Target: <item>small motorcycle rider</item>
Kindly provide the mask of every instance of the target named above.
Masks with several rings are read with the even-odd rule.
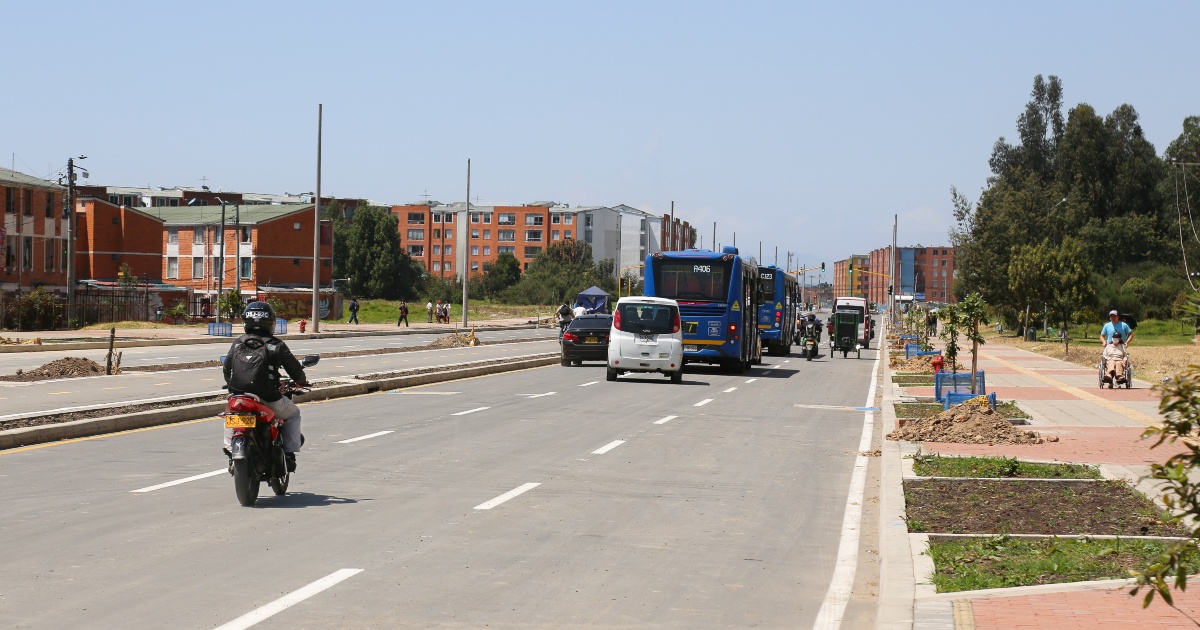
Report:
[[[243,314],[244,334],[233,343],[223,364],[223,372],[230,394],[254,394],[283,422],[282,434],[288,472],[294,472],[296,468],[295,454],[302,446],[300,409],[289,399],[281,394],[278,370],[281,366],[294,381],[303,387],[308,385],[303,367],[283,341],[274,337],[275,315],[272,307],[267,302],[255,301],[247,305]],[[224,429],[224,450],[232,465],[231,443],[233,429]]]
[[[562,337],[565,330],[574,317],[573,309],[564,302],[558,309],[555,314],[560,330],[560,338]]]
[[[818,344],[820,343],[822,330],[821,323],[812,312],[807,315],[808,325],[812,327],[813,333]]]

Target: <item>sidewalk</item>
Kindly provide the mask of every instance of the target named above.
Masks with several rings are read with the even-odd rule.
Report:
[[[1045,436],[1057,436],[1060,440],[1038,445],[993,445],[921,443],[921,451],[950,455],[976,455],[1014,457],[1026,460],[1097,464],[1106,477],[1127,479],[1148,496],[1156,496],[1155,486],[1146,477],[1151,462],[1162,462],[1182,448],[1166,445],[1150,450],[1151,442],[1140,439],[1145,428],[1158,422],[1158,396],[1147,382],[1135,379],[1132,389],[1099,389],[1096,369],[1083,367],[999,343],[980,347],[979,368],[985,371],[988,393],[996,392],[1000,400],[1013,400],[1031,416],[1029,428]],[[1138,628],[1196,628],[1200,615],[1200,593],[1172,591],[1181,613],[1157,599],[1144,610],[1140,598],[1129,598],[1126,580],[1109,580],[968,592],[936,594],[927,579],[933,564],[909,534],[915,583],[912,627],[923,630],[1007,630],[1014,629],[1095,630]],[[933,387],[893,387],[893,402],[903,396],[933,396]],[[914,443],[894,443],[893,457],[916,451]],[[885,479],[885,484],[901,484],[898,479]],[[970,361],[968,351],[959,357]]]

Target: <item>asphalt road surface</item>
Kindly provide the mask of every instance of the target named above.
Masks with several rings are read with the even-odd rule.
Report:
[[[739,376],[696,365],[679,386],[658,375],[606,381],[602,364],[541,368],[301,406],[306,443],[289,495],[273,497],[266,485],[256,507],[239,507],[220,450],[220,426],[215,419],[0,452],[0,538],[4,548],[0,588],[0,627],[270,628],[531,627],[810,628],[830,588],[864,419],[863,406],[877,352],[870,349],[861,359],[777,357]]]

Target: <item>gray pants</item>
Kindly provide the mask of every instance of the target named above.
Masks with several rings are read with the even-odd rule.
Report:
[[[282,432],[284,451],[288,453],[294,453],[299,451],[301,447],[301,416],[299,408],[288,397],[283,397],[279,400],[272,402],[263,402],[277,417],[284,421]],[[231,448],[233,429],[224,428],[224,446],[227,450]]]

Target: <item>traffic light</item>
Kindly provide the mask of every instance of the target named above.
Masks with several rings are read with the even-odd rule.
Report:
[[[889,296],[893,295],[893,285],[888,285],[888,289],[887,292]]]
[[[825,270],[825,264],[826,263],[822,262],[820,268],[823,273]]]

